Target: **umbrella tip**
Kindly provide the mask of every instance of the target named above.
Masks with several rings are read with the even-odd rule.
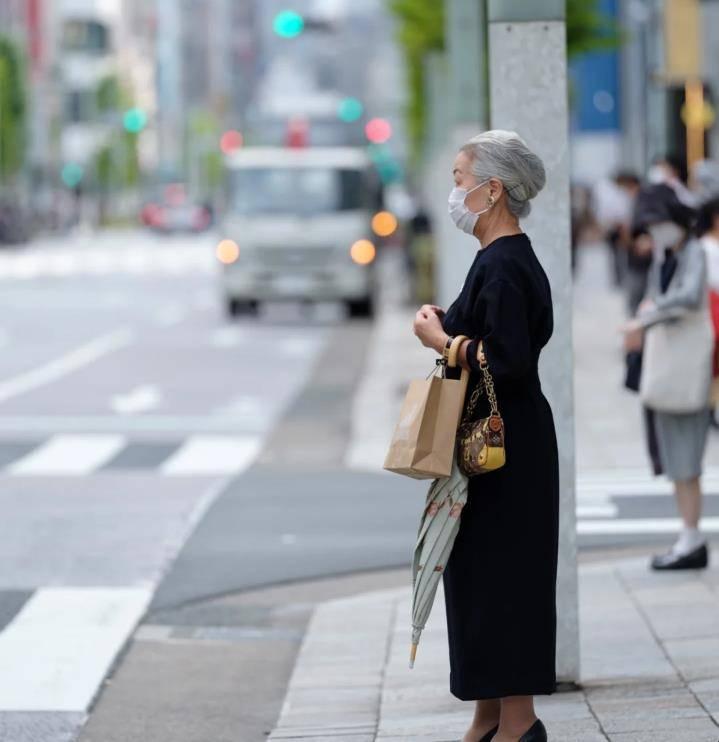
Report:
[[[409,666],[411,670],[414,666],[415,659],[416,657],[417,645],[418,644],[414,643],[411,645],[410,658]]]

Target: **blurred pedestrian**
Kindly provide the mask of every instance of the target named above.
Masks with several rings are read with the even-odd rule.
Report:
[[[640,305],[637,317],[626,325],[626,350],[637,350],[644,345],[640,391],[648,411],[647,419],[650,434],[655,432],[661,468],[674,484],[675,496],[684,527],[669,552],[652,557],[651,568],[658,570],[705,568],[709,561],[706,541],[699,528],[702,501],[700,479],[710,419],[709,394],[713,340],[707,297],[706,258],[701,243],[690,236],[694,210],[681,202],[672,188],[664,184],[643,187],[637,199],[635,216],[638,227],[646,229],[652,240],[654,252],[648,280],[647,296]]]
[[[600,180],[594,187],[594,209],[597,222],[602,229],[604,238],[609,249],[612,282],[617,287],[623,286],[628,272],[629,254],[632,243],[631,224],[634,200],[640,186],[640,178],[632,171],[620,171],[610,179]]]
[[[714,414],[712,420],[715,427],[719,427],[716,417],[716,409],[719,404],[719,195],[705,202],[699,210],[697,221],[696,230],[705,251],[707,263],[707,280],[709,292],[709,302],[714,332],[715,343],[713,359],[713,376],[711,398],[714,408]]]
[[[698,203],[697,195],[687,187],[687,168],[683,158],[673,155],[666,155],[655,159],[647,174],[647,180],[650,185],[656,185],[663,184],[669,186],[675,193],[679,201],[688,207],[695,207]]]
[[[530,202],[546,183],[543,163],[516,133],[501,130],[484,132],[463,145],[455,160],[453,174],[455,187],[449,197],[449,214],[458,228],[477,239],[480,244],[457,300],[445,311],[427,304],[416,313],[415,332],[423,344],[442,353],[453,336],[467,335],[455,348],[459,364],[470,371],[470,390],[477,388],[484,359],[493,379],[498,408],[506,428],[506,463],[497,470],[468,478],[468,496],[457,535],[443,574],[448,629],[451,693],[463,700],[476,700],[474,719],[462,742],[545,742],[547,732],[535,713],[533,696],[556,691],[556,583],[559,503],[558,454],[552,411],[541,389],[537,366],[540,353],[553,331],[553,310],[549,281],[519,220],[530,212]],[[491,408],[485,392],[479,398],[477,418],[486,418]]]
[[[696,161],[692,167],[690,179],[692,190],[695,194],[700,205],[712,199],[719,197],[719,163],[712,160],[703,159]]]

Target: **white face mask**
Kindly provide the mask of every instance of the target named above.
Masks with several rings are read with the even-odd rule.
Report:
[[[454,187],[449,195],[448,204],[448,210],[451,217],[456,226],[464,232],[473,236],[475,226],[480,215],[490,210],[493,204],[478,212],[473,212],[466,206],[465,201],[467,195],[490,181],[489,178],[470,189],[466,189],[458,187]]]

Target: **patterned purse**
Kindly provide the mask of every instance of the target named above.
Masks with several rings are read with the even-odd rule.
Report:
[[[460,469],[467,477],[496,470],[504,465],[506,460],[504,422],[499,412],[492,377],[489,371],[484,352],[480,344],[479,360],[483,377],[473,390],[466,410],[457,432],[457,462]],[[486,391],[490,406],[490,413],[488,417],[472,420],[471,417],[483,387]]]

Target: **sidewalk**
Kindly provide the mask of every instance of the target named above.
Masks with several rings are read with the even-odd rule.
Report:
[[[719,739],[719,571],[661,574],[648,572],[645,558],[583,565],[580,569],[580,609],[582,666],[581,689],[537,698],[537,713],[544,721],[552,742],[715,742]],[[449,695],[444,603],[441,587],[419,647],[415,669],[408,669],[410,626],[410,588],[372,592],[321,604],[315,611],[302,644],[278,723],[268,739],[308,742],[453,742],[460,739],[471,717],[471,705]]]

